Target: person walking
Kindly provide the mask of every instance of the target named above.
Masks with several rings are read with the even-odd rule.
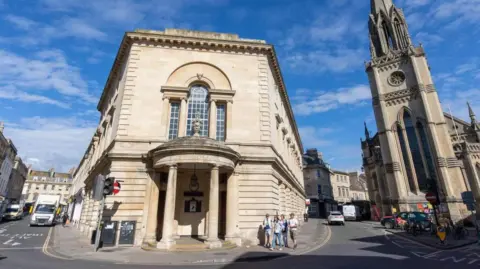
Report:
[[[297,239],[296,241],[297,235],[298,221],[295,217],[295,214],[293,213],[290,214],[289,226],[290,236],[293,242],[293,249],[296,249],[297,245]]]
[[[288,220],[285,219],[285,215],[283,213],[280,217],[280,222],[282,226],[282,234],[283,244],[286,249],[288,246]]]
[[[270,249],[270,250],[274,250],[276,247],[276,243],[278,242],[280,252],[283,248],[282,232],[283,226],[278,217],[279,216],[275,216],[273,224],[273,233],[272,246]]]
[[[65,212],[62,217],[62,225],[64,228],[66,224],[68,219],[68,214]]]
[[[265,247],[267,248],[271,248],[271,236],[272,222],[270,218],[268,213],[267,213],[263,222],[263,227],[265,235]]]

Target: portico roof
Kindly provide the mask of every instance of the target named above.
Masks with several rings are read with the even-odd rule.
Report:
[[[186,136],[171,140],[151,150],[149,153],[153,160],[153,166],[157,168],[164,166],[172,165],[182,163],[199,163],[216,165],[233,169],[241,157],[241,155],[221,141],[206,137],[194,136]]]

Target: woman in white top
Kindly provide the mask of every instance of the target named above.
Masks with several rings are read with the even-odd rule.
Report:
[[[273,224],[270,218],[269,219],[269,214],[267,213],[263,222],[263,227],[265,235],[265,246],[266,248],[270,248],[271,246],[271,231],[273,227],[272,226]]]

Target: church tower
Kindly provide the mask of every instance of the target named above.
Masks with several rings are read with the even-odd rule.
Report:
[[[384,184],[388,190],[382,198],[382,206],[392,206],[397,210],[417,210],[417,203],[425,203],[425,192],[433,191],[439,194],[442,212],[449,213],[454,220],[462,217],[467,214],[461,199],[461,192],[466,191],[467,186],[460,168],[462,164],[455,156],[442,109],[430,72],[423,47],[413,45],[408,31],[408,27],[402,10],[396,7],[391,0],[371,0],[371,11],[368,22],[371,59],[366,65],[372,95],[373,107],[378,131],[383,165],[386,176]]]

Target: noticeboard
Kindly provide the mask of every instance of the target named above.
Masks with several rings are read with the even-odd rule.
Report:
[[[103,244],[104,245],[112,246],[115,245],[116,233],[117,229],[118,221],[104,221],[104,223],[101,235]]]
[[[136,221],[122,221],[121,224],[119,240],[119,245],[124,244],[133,245],[134,243],[136,225]]]

